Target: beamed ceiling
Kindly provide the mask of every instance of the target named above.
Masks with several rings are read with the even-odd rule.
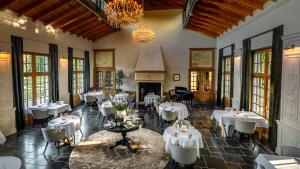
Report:
[[[95,41],[119,30],[113,29],[109,24],[98,18],[100,17],[84,6],[79,2],[86,1],[92,1],[90,0],[0,0],[0,10],[9,9],[15,12],[20,16],[25,15],[29,17],[34,21],[38,20],[42,22],[46,25],[50,25],[56,29],[61,29],[66,32],[94,41]],[[215,38],[221,35],[233,26],[238,24],[239,21],[243,20],[257,9],[261,9],[268,0],[198,0],[195,5],[192,11],[192,15],[189,19],[186,27],[191,30],[199,32]],[[145,0],[143,1],[145,11],[175,9],[183,9],[186,3],[186,0]]]

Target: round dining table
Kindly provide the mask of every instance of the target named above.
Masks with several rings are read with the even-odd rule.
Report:
[[[160,96],[159,95],[151,94],[146,94],[148,95],[144,96],[144,102],[145,106],[152,105],[150,104],[158,103],[158,102],[160,98]]]
[[[114,98],[115,99],[127,101],[129,96],[129,94],[127,93],[119,93],[115,95]]]
[[[86,96],[90,96],[94,97],[98,100],[100,100],[104,97],[104,93],[102,92],[87,92],[89,93],[85,93],[84,96],[84,100],[87,101]]]
[[[65,133],[66,137],[71,138],[71,137],[75,138],[75,129],[80,127],[80,118],[77,116],[70,115],[68,116],[62,116],[58,118],[56,118],[48,122],[48,127],[52,128],[56,128],[65,129]]]
[[[200,157],[200,153],[199,149],[202,148],[203,148],[203,142],[201,133],[196,129],[194,127],[190,127],[187,131],[183,132],[178,128],[177,129],[174,125],[166,128],[163,134],[163,138],[165,142],[165,149],[167,153],[171,153],[171,146],[176,144],[184,148],[197,148],[197,156]]]
[[[161,116],[163,110],[164,111],[169,111],[176,112],[177,114],[177,119],[182,120],[188,117],[189,115],[188,109],[187,109],[186,105],[183,104],[178,102],[166,102],[159,105],[159,116]]]

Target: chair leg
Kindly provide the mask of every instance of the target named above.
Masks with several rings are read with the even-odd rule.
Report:
[[[254,144],[254,146],[256,146],[255,137],[254,139],[254,134],[251,134],[251,137]]]
[[[60,154],[59,147],[59,141],[57,141],[57,146],[58,156]]]
[[[81,133],[83,137],[83,133],[81,129],[78,130],[81,132]]]
[[[43,153],[44,155],[47,148],[48,144],[48,142],[47,142],[44,149]]]
[[[103,126],[105,118],[107,117],[105,116],[103,116],[102,123],[101,125]]]
[[[100,120],[102,113],[100,111],[99,118]]]
[[[232,136],[230,137],[234,138],[234,137],[236,130],[234,130]]]

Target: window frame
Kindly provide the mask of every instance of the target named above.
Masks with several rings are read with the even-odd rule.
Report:
[[[271,78],[271,72],[269,72],[269,65],[271,68],[272,64],[272,47],[267,47],[258,49],[252,51],[251,62],[251,84],[250,105],[250,111],[252,111],[261,116],[269,120],[269,112],[270,96],[268,92],[270,85],[269,85]],[[264,90],[263,101],[263,115],[259,114],[259,112],[255,112],[253,106],[253,100],[254,90],[253,92],[254,84],[254,78],[264,79],[264,85],[263,92]],[[265,72],[263,73],[255,73],[254,71],[254,67],[256,62],[254,62],[254,58],[257,53],[265,53],[265,58],[263,64],[264,62],[264,68]]]
[[[48,78],[48,103],[50,100],[50,61],[49,54],[34,52],[23,51],[23,56],[22,60],[23,64],[23,69],[24,69],[24,64],[25,64],[24,60],[24,56],[26,55],[30,55],[32,56],[31,61],[31,72],[26,72],[23,70],[23,88],[24,88],[25,85],[24,80],[25,77],[31,77],[32,81],[32,105],[36,105],[37,103],[38,98],[37,97],[37,77],[40,76],[47,76]],[[47,72],[37,72],[37,68],[36,59],[37,56],[42,56],[47,57],[48,62],[47,67]],[[25,90],[23,89],[24,99],[24,106],[27,107],[28,107],[28,99],[27,99],[25,104]],[[45,87],[44,90],[45,92]]]
[[[75,60],[75,66],[73,65],[72,79],[73,81],[73,93],[74,95],[84,92],[84,83],[83,85],[84,81],[84,58],[77,57],[73,57],[72,64],[73,64]],[[82,73],[82,88],[79,88],[79,75],[81,75]],[[82,70],[78,70],[78,61],[82,61],[83,65],[82,63]],[[75,75],[75,80],[74,78]]]
[[[232,63],[232,59],[234,59],[234,55],[225,55],[227,56],[223,56],[222,61],[222,97],[224,100],[225,96],[227,98],[225,94],[226,94],[225,87],[226,87],[225,82],[226,82],[225,80],[225,76],[228,75],[230,79],[229,78],[229,83],[230,81],[228,88],[229,86],[228,92],[229,93],[227,93],[229,97],[228,98],[231,103],[231,99],[230,96],[231,98],[230,94],[231,96],[231,91],[230,91],[232,86],[231,86],[233,78],[232,76],[231,78],[232,68],[235,65],[233,64]],[[227,66],[226,68],[227,63],[226,65],[226,60],[229,60],[229,66],[230,64],[229,71],[226,71]]]

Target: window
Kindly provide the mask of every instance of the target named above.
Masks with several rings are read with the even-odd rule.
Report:
[[[230,106],[230,96],[231,80],[234,80],[232,79],[231,78],[231,71],[232,63],[231,65],[232,57],[234,56],[225,56],[223,59],[222,79],[222,96],[224,99],[224,105],[225,107]]]
[[[49,101],[49,77],[48,72],[49,70],[48,57],[46,54],[42,54],[34,53],[24,52],[23,57],[24,82],[24,106],[26,107],[31,106],[37,104],[48,103]]]
[[[270,90],[271,60],[272,52],[271,54],[271,49],[265,49],[263,50],[259,50],[254,52],[252,63],[252,93],[251,98],[252,96],[251,110],[264,117],[269,120],[269,106]]]
[[[190,89],[193,93],[194,92],[198,90],[199,90],[197,86],[198,86],[197,82],[198,84],[198,71],[191,71],[190,74]]]
[[[73,58],[73,92],[74,96],[76,94],[82,93],[84,90],[84,76],[83,78],[84,70],[84,59],[80,58]]]

